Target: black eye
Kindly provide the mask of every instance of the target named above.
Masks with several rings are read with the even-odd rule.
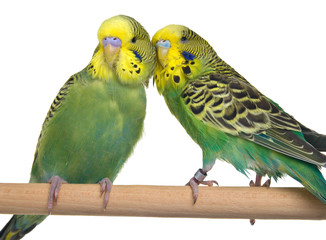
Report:
[[[132,43],[136,43],[136,37],[133,37],[131,40]]]
[[[183,36],[181,39],[182,42],[184,42],[188,39],[187,38]]]

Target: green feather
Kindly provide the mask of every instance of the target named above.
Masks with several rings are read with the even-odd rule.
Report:
[[[79,73],[73,76],[75,80],[62,100],[59,107],[55,109],[51,108],[44,123],[37,147],[31,174],[30,182],[40,182],[47,183],[51,177],[57,175],[69,183],[96,183],[107,176],[113,182],[142,133],[146,104],[146,97],[143,85],[132,87],[123,85],[113,78],[107,82],[90,78],[89,72],[85,69]],[[43,220],[47,216],[35,216],[14,216],[11,222],[11,232],[19,230],[18,234],[24,235]],[[0,235],[0,239],[6,236],[5,229]],[[63,94],[61,90],[56,99]]]
[[[104,22],[109,25],[121,34],[121,41],[125,41],[126,48],[121,47],[119,57],[113,65],[106,64],[104,55],[94,54],[92,61],[85,69],[71,77],[60,90],[52,104],[44,122],[37,146],[30,178],[31,183],[47,183],[54,176],[58,176],[69,183],[96,183],[105,178],[109,178],[113,182],[125,162],[132,152],[135,145],[142,135],[144,121],[146,110],[146,96],[143,83],[146,83],[151,76],[155,61],[155,52],[149,41],[148,33],[134,19],[124,16],[117,16]],[[22,215],[14,215],[0,233],[0,240],[20,239],[46,218],[46,216]],[[128,60],[136,63],[141,60],[134,54],[134,50],[128,48],[127,43],[138,48],[143,58],[139,66],[140,71],[130,79],[120,75],[119,61],[125,62],[125,56],[129,54]],[[130,39],[124,39],[125,35],[130,37],[142,35],[142,39],[136,43],[132,43]],[[127,29],[115,27],[118,21],[135,32],[129,33]],[[98,69],[99,65],[104,75],[100,75]],[[106,33],[111,29],[101,29]],[[98,46],[94,53],[100,52]],[[151,46],[144,50],[142,46]],[[128,67],[133,68],[133,64]]]
[[[301,183],[317,197],[326,203],[326,182],[318,168],[326,165],[326,156],[322,154],[312,145],[306,139],[316,143],[325,137],[306,128],[303,133],[301,129],[302,125],[279,106],[261,93],[244,78],[218,56],[210,45],[196,33],[186,27],[178,25],[170,25],[156,32],[152,40],[153,43],[170,42],[168,50],[161,51],[162,45],[158,45],[159,57],[155,71],[155,80],[158,86],[158,90],[163,96],[171,112],[179,121],[195,142],[203,149],[203,170],[207,172],[213,167],[216,158],[229,162],[240,172],[246,175],[248,170],[254,170],[257,174],[270,176],[276,180],[286,174],[292,177]],[[162,73],[167,72],[172,65],[174,72],[178,72],[182,81],[175,82]],[[184,51],[192,54],[194,60],[191,62],[184,58]],[[318,144],[319,149],[323,149],[324,145]]]
[[[69,90],[63,101],[62,106],[53,112],[51,118],[45,122],[42,130],[31,175],[31,182],[48,182],[51,177],[57,175],[70,183],[95,183],[105,177],[109,178],[113,181],[135,145],[142,132],[146,103],[145,91],[143,86],[133,87],[126,86],[113,79],[107,82],[90,78],[89,73],[85,70],[72,77],[79,80],[76,80]]]

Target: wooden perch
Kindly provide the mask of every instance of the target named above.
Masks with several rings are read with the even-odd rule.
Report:
[[[110,197],[108,208],[104,211],[103,204],[103,197],[100,197],[100,186],[96,184],[64,184],[61,189],[57,204],[52,211],[52,215],[90,215],[160,217],[212,218],[277,219],[326,219],[326,204],[316,198],[306,190],[302,188],[270,188],[258,187],[254,188],[244,187],[199,187],[199,196],[197,202],[194,206],[190,187],[182,186],[113,186]],[[44,215],[48,214],[47,203],[49,184],[12,184],[0,183],[0,214],[37,214]]]

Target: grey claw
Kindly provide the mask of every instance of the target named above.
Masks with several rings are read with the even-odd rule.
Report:
[[[108,204],[110,192],[112,187],[112,183],[109,178],[105,178],[100,181],[99,182],[99,183],[101,187],[101,195],[102,197],[103,193],[105,193],[104,198],[104,208],[106,209]]]
[[[193,193],[194,203],[194,205],[197,201],[198,197],[198,188],[199,184],[207,185],[211,187],[214,183],[215,184],[218,186],[218,182],[214,180],[203,181],[203,177],[201,181],[196,178],[196,174],[198,173],[198,170],[194,177],[190,179],[190,180],[186,185],[187,187],[187,185],[191,187]]]
[[[56,203],[58,198],[61,186],[63,183],[67,183],[63,179],[58,176],[54,176],[49,180],[50,186],[49,196],[48,199],[48,211],[50,215],[52,210],[54,203]]]
[[[271,179],[269,179],[262,185],[261,186],[262,175],[256,174],[256,181],[251,180],[249,184],[250,187],[270,187],[271,183]],[[250,224],[253,226],[255,223],[255,219],[250,219]]]
[[[198,196],[198,181],[197,183],[196,179],[192,178],[192,180],[191,178],[187,185],[189,185],[191,187],[193,194],[194,201],[193,204],[195,204],[197,200]]]

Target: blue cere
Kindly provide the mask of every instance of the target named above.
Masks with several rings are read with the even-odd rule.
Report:
[[[157,42],[156,45],[157,47],[170,48],[171,46],[171,44],[169,40],[161,40]]]
[[[114,47],[120,47],[121,45],[121,40],[119,38],[115,37],[105,37],[102,41],[103,46],[105,49],[107,45],[110,45]]]

